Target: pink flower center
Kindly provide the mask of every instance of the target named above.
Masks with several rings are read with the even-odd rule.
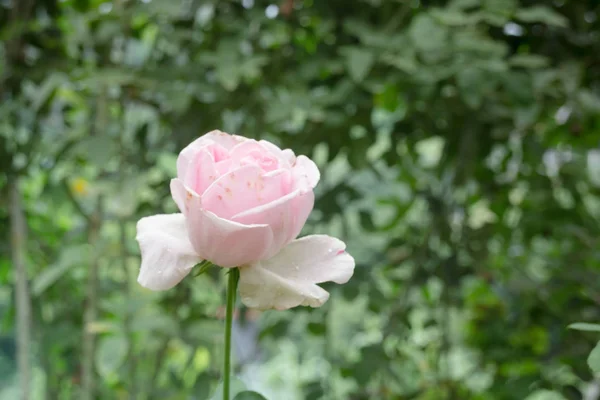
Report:
[[[254,164],[258,166],[265,172],[273,171],[278,168],[279,164],[277,158],[269,154],[262,153],[258,151],[252,151],[242,159],[240,163],[241,165]]]

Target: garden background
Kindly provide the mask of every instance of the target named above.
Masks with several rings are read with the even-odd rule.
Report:
[[[358,266],[348,285],[325,285],[332,298],[321,308],[262,312],[239,308],[235,334],[236,372],[244,384],[273,400],[462,399],[485,400],[599,399],[600,349],[592,351],[600,338],[599,325],[586,325],[600,320],[600,4],[594,0],[259,0],[0,0],[0,399],[30,399],[209,399],[220,380],[225,279],[219,271],[186,280],[169,292],[149,292],[135,282],[141,259],[135,239],[135,222],[143,216],[177,211],[168,191],[178,152],[196,137],[213,129],[269,140],[315,159],[323,175],[316,191],[316,207],[302,233],[328,233],[345,241]]]

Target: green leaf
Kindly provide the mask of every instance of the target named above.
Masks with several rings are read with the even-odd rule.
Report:
[[[97,166],[104,166],[117,154],[117,144],[113,138],[106,135],[101,131],[99,136],[90,136],[84,139],[77,145],[77,149],[80,154],[88,159],[93,164]]]
[[[134,332],[153,332],[166,335],[176,335],[178,327],[177,321],[169,315],[164,313],[161,314],[157,313],[139,312],[134,314],[131,324],[131,330]]]
[[[68,85],[68,79],[61,74],[51,74],[47,79],[42,82],[38,88],[36,88],[35,93],[32,97],[32,106],[36,111],[40,109],[43,104],[49,99],[54,91],[62,85]]]
[[[206,26],[213,18],[215,13],[215,8],[214,4],[207,3],[209,4],[204,4],[199,7],[196,12],[195,19],[195,23],[202,27]]]
[[[437,136],[433,136],[426,139],[421,140],[415,144],[415,149],[419,156],[419,163],[425,168],[433,168],[437,166],[442,157],[445,143],[445,138]]]
[[[96,352],[95,361],[97,371],[102,376],[106,378],[115,373],[125,360],[127,355],[129,345],[127,339],[123,336],[108,336],[110,337],[105,337],[101,340]]]
[[[238,65],[228,64],[230,65],[223,64],[219,64],[216,75],[218,80],[224,88],[228,91],[232,91],[236,89],[240,82],[240,71]]]
[[[381,57],[383,62],[392,66],[408,74],[412,74],[418,71],[418,65],[415,59],[414,55],[404,55],[386,54]]]
[[[232,377],[230,384],[230,394],[233,398],[246,389],[244,382],[237,378]],[[223,385],[222,380],[217,387],[213,395],[209,400],[223,400]]]
[[[599,373],[600,371],[600,343],[599,341],[589,355],[587,361],[588,365],[593,372],[595,373]]]
[[[497,18],[502,18],[502,20],[506,22],[509,18],[512,13],[517,9],[518,5],[518,0],[483,0],[483,7],[486,12],[485,14],[486,18],[493,15]],[[497,20],[500,21],[500,19]]]
[[[466,9],[478,7],[480,4],[480,0],[452,0],[448,6],[451,10],[452,8],[456,9]]]
[[[32,285],[32,293],[34,296],[38,296],[43,293],[46,289],[52,285],[69,270],[72,266],[72,264],[54,264],[47,267],[38,275],[35,278]]]
[[[584,331],[589,331],[600,332],[600,324],[588,323],[573,323],[568,326],[569,329]]]
[[[486,76],[485,72],[478,68],[468,67],[459,71],[456,78],[461,97],[469,107],[474,109],[480,107],[483,101],[484,97],[483,89],[484,91],[486,88]]]
[[[553,26],[562,27],[568,27],[568,22],[567,18],[549,8],[545,6],[534,6],[532,7],[518,10],[516,14],[516,18],[522,22],[533,23],[537,22],[542,23]]]
[[[353,80],[357,82],[361,82],[366,76],[372,67],[374,62],[374,55],[370,51],[359,48],[352,48],[347,50],[346,56],[347,58],[347,65],[348,71]]]
[[[577,99],[578,97],[578,102],[582,107],[583,109],[592,113],[596,113],[600,112],[600,97],[596,94],[590,90],[582,89],[578,94]]]
[[[447,29],[436,22],[434,18],[428,14],[418,14],[412,21],[408,32],[416,48],[422,52],[436,52],[442,50],[446,44],[448,33]]]
[[[163,172],[169,176],[176,176],[177,172],[176,165],[177,155],[170,152],[160,152],[157,161],[157,165]]]
[[[557,392],[543,389],[542,390],[538,390],[530,394],[525,400],[566,400],[566,398],[561,394]]]
[[[193,273],[194,278],[201,275],[208,271],[208,270],[215,265],[211,263],[211,262],[207,260],[204,260],[197,265],[193,267],[198,269]]]
[[[472,22],[473,18],[471,15],[458,10],[446,9],[434,9],[431,13],[434,18],[438,21],[445,25],[452,26],[461,26],[466,25]]]
[[[238,132],[244,121],[247,115],[241,110],[235,111],[226,109],[222,112],[223,126],[224,131],[229,132]]]
[[[267,400],[265,397],[258,393],[254,391],[245,391],[238,393],[234,398],[234,400]]]
[[[72,267],[87,262],[89,255],[89,251],[90,249],[88,245],[80,245],[68,247],[63,250],[59,259],[57,262],[48,266],[34,278],[32,285],[32,293],[34,296],[38,296],[55,283]]]
[[[91,73],[82,77],[78,82],[82,87],[98,89],[98,88],[113,85],[125,85],[134,82],[139,85],[148,84],[148,81],[143,79],[132,72],[128,70],[113,68],[114,69],[107,68],[100,70],[94,70],[93,74]]]
[[[528,68],[533,69],[545,67],[549,65],[549,59],[543,56],[534,54],[518,54],[510,58],[509,63],[511,66],[516,67]]]
[[[260,56],[256,56],[247,59],[243,62],[240,68],[240,73],[247,79],[245,80],[251,82],[261,76],[261,68],[270,61],[267,57]]]

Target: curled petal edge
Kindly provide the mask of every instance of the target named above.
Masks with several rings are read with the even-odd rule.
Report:
[[[184,214],[172,214],[168,215],[158,215],[142,218],[137,224],[137,234],[136,238],[140,246],[141,254],[141,266],[137,281],[140,285],[151,290],[157,291],[170,289],[186,277],[194,266],[202,260],[194,250],[188,238]]]
[[[242,301],[246,306],[263,310],[270,309],[284,310],[298,306],[320,307],[329,299],[329,293],[316,284],[331,281],[340,284],[346,283],[353,274],[355,263],[354,259],[345,250],[345,244],[338,239],[325,235],[310,235],[291,242],[272,258],[241,267],[239,287]]]

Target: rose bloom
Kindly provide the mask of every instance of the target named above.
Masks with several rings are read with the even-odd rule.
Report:
[[[348,281],[353,273],[355,261],[345,250],[345,243],[335,238],[324,235],[311,235],[296,240],[314,205],[313,189],[321,177],[313,161],[303,155],[297,156],[289,149],[283,150],[268,141],[257,141],[219,131],[212,131],[197,139],[181,151],[177,160],[177,177],[171,181],[171,194],[181,213],[146,217],[138,222],[137,228],[142,260],[138,281],[143,286],[152,290],[168,290],[182,280],[202,259],[224,268],[239,267],[240,275],[239,287],[242,301],[246,306],[261,309],[286,309],[300,305],[317,307],[323,304],[330,295],[316,284],[331,281],[342,284]]]

